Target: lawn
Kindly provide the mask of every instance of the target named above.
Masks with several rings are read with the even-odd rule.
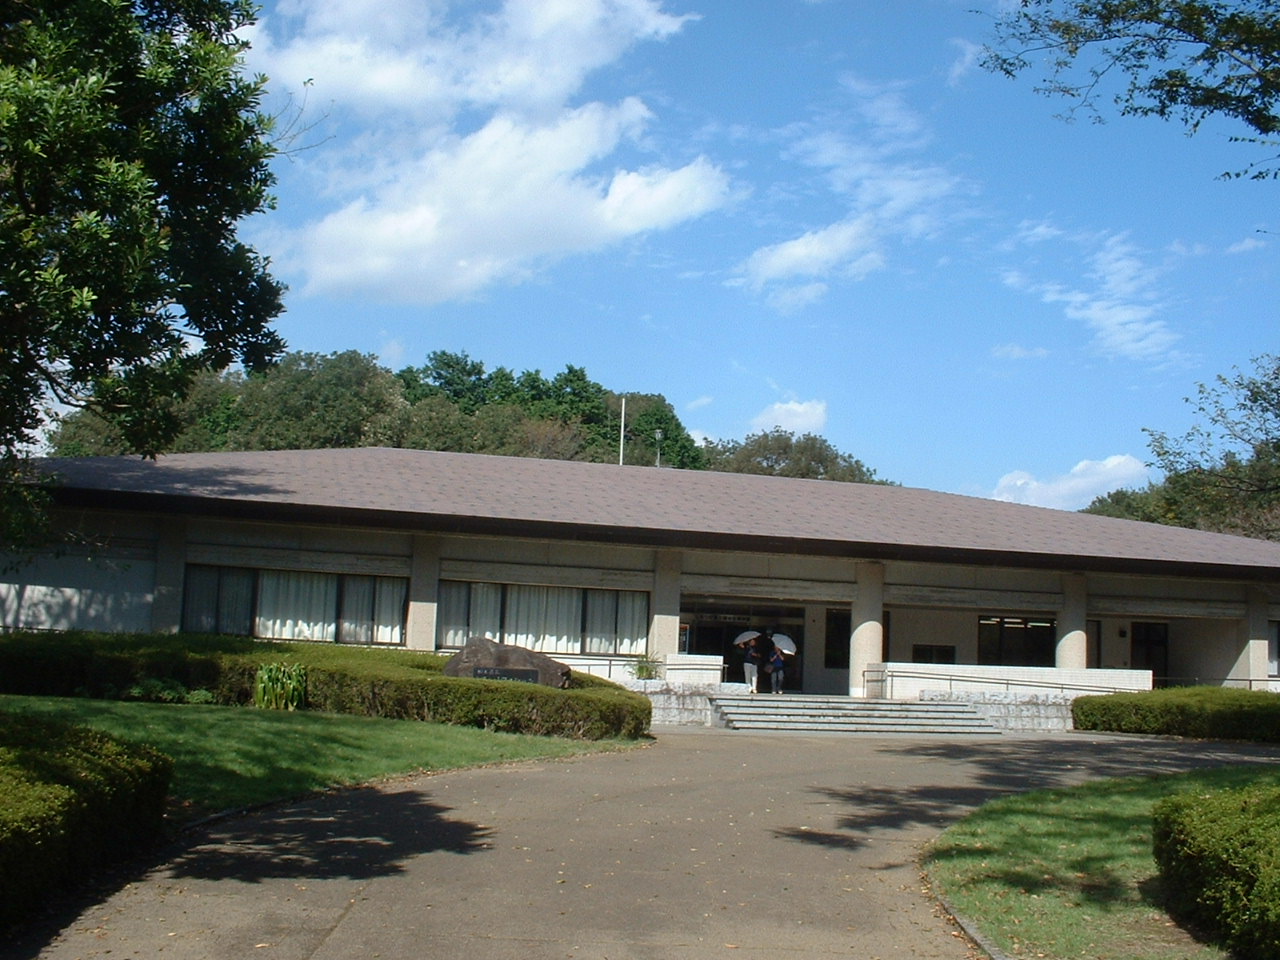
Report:
[[[0,710],[31,713],[87,725],[126,739],[150,744],[175,759],[172,815],[177,824],[199,818],[210,813],[300,796],[329,787],[355,784],[418,771],[431,771],[535,758],[560,757],[636,746],[636,741],[584,741],[498,733],[466,727],[308,712],[283,712],[248,708],[125,702],[73,698],[0,696]]]
[[[945,832],[931,847],[926,863],[935,891],[1010,957],[1050,960],[1093,958],[1100,960],[1225,960],[1228,953],[1197,941],[1170,919],[1161,906],[1158,876],[1152,855],[1151,810],[1157,800],[1176,791],[1221,789],[1255,783],[1280,786],[1280,769],[1243,765],[1171,776],[1100,781],[1073,788],[1027,793],[990,802]]]

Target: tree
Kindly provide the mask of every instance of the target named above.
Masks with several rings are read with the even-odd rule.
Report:
[[[760,474],[774,476],[866,483],[888,483],[875,477],[875,471],[868,468],[859,460],[837,450],[830,442],[819,436],[808,433],[797,435],[780,427],[750,435],[742,441],[731,440],[705,443],[703,449],[708,469],[725,472]]]
[[[378,364],[375,357],[354,351],[323,355],[304,352],[290,352],[273,368],[247,378],[236,406],[236,423],[230,438],[231,448],[244,450],[309,449],[399,445],[409,410],[396,377]]]
[[[1274,145],[1273,137],[1280,132],[1280,11],[1271,3],[1212,0],[1021,0],[1017,7],[997,17],[994,44],[987,48],[984,66],[1012,77],[1040,62],[1047,71],[1039,92],[1066,97],[1097,119],[1101,118],[1100,100],[1113,91],[1112,78],[1127,77],[1127,85],[1112,95],[1120,114],[1180,119],[1192,133],[1210,116],[1218,115],[1242,122],[1253,134],[1239,140]],[[1262,178],[1280,175],[1274,159],[1232,174]]]
[[[1270,539],[1280,539],[1280,356],[1264,355],[1254,359],[1255,373],[1246,375],[1237,369],[1232,376],[1221,375],[1211,384],[1200,384],[1196,399],[1188,398],[1195,406],[1200,422],[1182,437],[1171,437],[1161,431],[1147,430],[1155,461],[1166,473],[1164,497],[1173,503],[1176,516],[1188,525]]]
[[[265,366],[283,349],[269,323],[281,310],[282,287],[268,274],[266,260],[236,238],[239,220],[270,205],[271,121],[259,111],[264,80],[242,74],[240,31],[254,20],[248,0],[9,0],[0,11],[0,484],[21,482],[25,453],[36,440],[46,399],[96,411],[110,421],[130,450],[152,455],[179,430],[175,407],[200,369],[223,370],[235,360],[254,370]],[[5,490],[6,509],[22,499]]]

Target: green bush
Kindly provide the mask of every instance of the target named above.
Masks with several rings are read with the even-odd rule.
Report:
[[[306,668],[301,664],[289,664],[281,662],[266,664],[259,667],[255,677],[254,692],[254,705],[260,709],[297,710],[305,708],[307,698],[306,693],[307,683]]]
[[[1280,955],[1280,787],[1258,787],[1201,794],[1191,793],[1176,795],[1159,802],[1153,810],[1153,850],[1171,913],[1219,940],[1242,960],[1271,960]]]
[[[505,731],[592,739],[642,736],[650,726],[651,706],[648,699],[601,678],[573,672],[568,691],[509,681],[484,681],[442,676],[447,656],[424,652],[344,646],[328,643],[286,643],[207,635],[118,635],[70,632],[0,634],[0,692],[35,695],[82,695],[115,699],[129,691],[194,690],[222,705],[253,704],[260,667],[287,660],[305,667],[307,680],[306,702],[313,709],[396,719],[419,719]]]
[[[1165,688],[1148,692],[1079,697],[1073,703],[1073,719],[1076,729],[1190,737],[1194,738],[1280,742],[1280,694],[1218,687]]]
[[[172,765],[171,760],[148,747],[123,743],[99,732],[10,713],[0,713],[0,838],[0,923],[11,924],[45,901],[51,893],[79,879],[87,870],[131,856],[160,836]]]

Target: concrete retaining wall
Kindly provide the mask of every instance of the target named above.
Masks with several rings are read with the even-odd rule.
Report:
[[[715,726],[719,724],[712,707],[710,697],[720,695],[744,695],[749,691],[745,683],[674,684],[666,680],[631,680],[617,681],[627,688],[645,694],[651,701],[653,709],[652,723],[656,725],[670,725]]]
[[[935,702],[962,702],[972,704],[979,713],[1002,730],[1021,731],[1053,731],[1074,729],[1070,707],[1074,697],[1066,694],[1037,694],[990,692],[954,692],[921,690],[920,700]]]

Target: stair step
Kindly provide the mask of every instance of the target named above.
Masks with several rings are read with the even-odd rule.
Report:
[[[711,698],[716,712],[727,728],[742,730],[882,734],[897,733],[963,735],[997,735],[1001,732],[969,704],[940,702],[868,700],[845,697],[759,694],[720,696]]]

